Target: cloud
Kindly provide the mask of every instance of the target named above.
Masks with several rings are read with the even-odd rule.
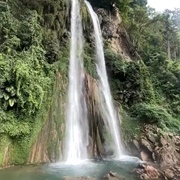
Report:
[[[171,10],[176,8],[180,8],[180,0],[148,0],[148,5],[154,8],[158,11],[164,11],[166,9],[171,9]]]

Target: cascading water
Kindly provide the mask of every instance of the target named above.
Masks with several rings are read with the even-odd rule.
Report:
[[[100,25],[99,20],[97,15],[94,11],[92,7],[89,2],[85,1],[87,7],[92,19],[94,28],[94,36],[95,40],[96,52],[97,61],[96,66],[100,82],[99,84],[102,94],[102,101],[104,101],[103,105],[105,117],[105,124],[107,124],[109,130],[114,142],[114,145],[115,157],[118,158],[123,154],[123,150],[120,136],[119,123],[119,121],[117,111],[115,111],[115,110],[111,93],[109,85],[108,80],[106,69],[105,62],[103,47],[103,43]]]
[[[87,158],[88,135],[87,111],[84,89],[85,88],[84,83],[84,71],[82,58],[83,48],[83,44],[82,25],[80,13],[80,5],[78,0],[72,0],[71,19],[71,48],[70,53],[69,76],[69,82],[68,97],[68,101],[66,121],[66,133],[65,146],[66,162],[71,163],[77,163],[82,160]]]

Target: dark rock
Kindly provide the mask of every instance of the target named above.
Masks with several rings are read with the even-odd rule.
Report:
[[[144,173],[146,171],[144,169],[136,168],[134,168],[132,172],[136,174],[139,174],[140,175]]]
[[[123,176],[116,173],[114,173],[110,171],[107,175],[103,176],[108,180],[125,180],[127,179]]]
[[[63,177],[63,180],[96,180],[96,178],[88,177]]]
[[[175,176],[174,172],[172,172],[174,171],[170,169],[166,169],[164,172],[165,177],[169,179],[173,179]]]
[[[162,170],[162,175],[163,175],[165,179],[172,180],[179,180],[180,178],[180,166],[173,166],[175,167],[169,166],[170,167],[167,166],[165,167],[163,167]]]
[[[157,161],[160,165],[161,163],[161,166],[167,166],[167,165],[171,166],[176,165],[179,161],[179,154],[176,150],[176,148],[172,145],[170,146],[157,147],[154,151],[155,155],[156,154]]]
[[[47,116],[45,116],[44,125],[43,125],[41,130],[37,136],[35,141],[32,145],[30,151],[27,163],[31,164],[42,163],[47,163],[59,161],[63,156],[63,150],[62,141],[64,134],[64,125],[63,121],[65,103],[64,102],[64,98],[62,93],[65,89],[66,88],[63,82],[63,78],[59,72],[57,72],[56,75],[56,80],[54,84],[53,94],[52,98],[53,102],[49,108]],[[60,123],[56,123],[60,121],[61,120],[62,120]],[[61,136],[58,135],[61,134]]]
[[[149,179],[148,175],[144,173],[140,175],[140,179]]]
[[[139,164],[139,168],[133,169],[133,172],[139,175],[140,179],[146,179],[150,180],[152,179],[154,180],[159,178],[160,176],[160,174],[156,168],[148,164],[144,163],[143,164]]]

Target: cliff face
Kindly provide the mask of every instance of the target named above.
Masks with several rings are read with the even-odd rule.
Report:
[[[110,12],[104,9],[100,8],[96,10],[96,12],[98,15],[100,21],[103,37],[106,43],[108,43],[110,49],[114,51],[116,54],[120,55],[122,59],[128,61],[135,60],[139,60],[141,59],[134,47],[133,47],[128,34],[122,24],[122,19],[119,13],[119,12],[118,8],[114,7],[113,8],[111,12]]]
[[[47,116],[41,130],[38,135],[30,150],[30,154],[28,159],[28,163],[32,164],[36,163],[55,162],[62,160],[63,156],[63,142],[65,127],[64,123],[65,111],[66,94],[65,90],[67,87],[67,85],[60,73],[58,72],[56,76],[56,78],[53,90],[52,99],[52,103],[48,111]]]

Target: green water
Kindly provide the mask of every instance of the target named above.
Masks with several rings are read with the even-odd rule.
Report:
[[[101,161],[97,162],[93,161],[86,161],[80,164],[72,165],[71,165],[60,163],[46,165],[34,166],[19,166],[6,169],[2,170],[0,170],[0,180],[61,180],[66,176],[72,177],[85,176],[93,177],[98,179],[99,180],[103,179],[104,176],[111,171],[113,172],[117,172],[119,174],[123,176],[128,180],[136,180],[136,178],[131,172],[133,168],[137,167],[138,163],[136,160],[130,161],[120,161],[104,160],[106,161]]]

